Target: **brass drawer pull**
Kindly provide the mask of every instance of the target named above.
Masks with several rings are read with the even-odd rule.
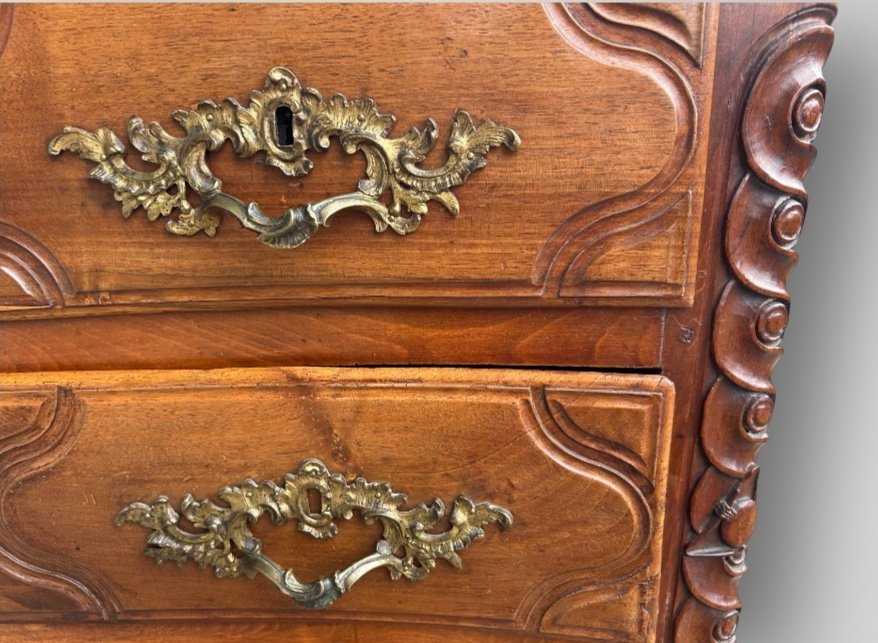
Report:
[[[179,528],[180,517],[164,495],[149,503],[133,502],[121,510],[114,521],[117,525],[133,522],[152,530],[148,537],[146,553],[158,562],[173,561],[180,565],[189,560],[214,568],[218,577],[254,576],[257,572],[266,576],[299,605],[308,608],[327,607],[368,572],[379,567],[387,567],[393,580],[404,576],[411,580],[421,580],[434,568],[437,558],[442,558],[459,569],[462,564],[457,552],[464,549],[474,540],[484,536],[483,526],[497,521],[504,529],[512,524],[512,514],[505,509],[487,502],[477,504],[464,495],[455,499],[449,519],[451,528],[443,533],[428,533],[445,513],[444,503],[437,498],[428,506],[422,504],[407,510],[400,509],[407,497],[393,491],[387,483],[371,483],[361,477],[348,484],[342,475],[330,473],[321,461],[309,458],[301,464],[297,473],[288,473],[280,487],[272,481],[256,482],[247,479],[240,487],[224,487],[217,495],[230,506],[221,507],[208,500],[197,501],[189,494],[180,501],[183,517],[203,532],[192,533]],[[248,525],[268,513],[276,525],[297,521],[298,529],[316,538],[331,538],[338,532],[334,520],[350,518],[357,509],[369,525],[378,519],[383,528],[383,538],[378,541],[375,552],[344,569],[310,583],[301,583],[291,570],[282,568],[262,553],[260,541],[250,532]],[[320,508],[313,512],[308,499],[309,490],[316,490],[320,497]]]
[[[437,138],[437,124],[430,118],[423,131],[414,128],[399,138],[389,138],[396,117],[380,113],[371,98],[349,100],[338,93],[326,102],[317,90],[302,86],[292,72],[280,66],[270,70],[264,89],[252,91],[246,108],[230,97],[218,105],[208,100],[199,102],[195,109],[174,111],[173,120],[185,130],[187,136],[176,139],[155,122],[146,125],[139,117],[130,118],[127,129],[128,138],[147,162],[160,166],[149,173],[132,169],[124,160],[125,146],[113,131],[103,126],[93,132],[70,126],[49,142],[49,152],[55,156],[66,150],[98,164],[88,176],[111,185],[126,217],[139,208],[144,208],[150,221],[179,211],[165,226],[172,234],[191,236],[200,231],[213,237],[219,224],[218,210],[228,212],[267,245],[283,248],[298,247],[340,210],[357,209],[370,215],[378,233],[390,228],[401,235],[415,231],[430,199],[440,202],[451,214],[458,214],[459,204],[450,189],[465,182],[471,173],[485,165],[488,149],[502,145],[513,151],[521,143],[517,132],[487,120],[476,124],[466,111],[456,110],[447,144],[448,158],[440,169],[419,168]],[[305,153],[328,149],[331,137],[337,137],[348,155],[360,151],[366,156],[366,178],[360,181],[356,191],[288,209],[280,217],[266,216],[256,203],[247,203],[221,191],[222,182],[211,173],[204,156],[230,140],[238,157],[247,158],[264,151],[265,162],[289,176],[303,176],[313,168]],[[187,186],[197,193],[201,202],[194,207],[187,198]]]

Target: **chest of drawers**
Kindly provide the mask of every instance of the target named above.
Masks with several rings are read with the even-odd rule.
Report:
[[[808,199],[801,182],[810,164],[826,91],[821,69],[832,43],[831,5],[269,5],[0,6],[0,313],[3,317],[0,388],[0,625],[10,637],[127,638],[295,637],[302,640],[437,640],[734,641],[747,540],[755,524],[756,460],[775,402],[770,378],[790,309],[785,286]]]

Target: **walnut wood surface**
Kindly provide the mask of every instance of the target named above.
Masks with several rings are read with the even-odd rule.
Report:
[[[737,591],[756,514],[757,458],[775,402],[770,378],[790,311],[786,285],[808,201],[801,181],[810,164],[825,91],[821,68],[831,47],[833,5],[716,5],[630,5],[204,7],[195,22],[186,6],[0,7],[0,320],[0,368],[8,391],[0,397],[0,612],[6,620],[0,638],[82,640],[247,638],[254,641],[288,634],[306,640],[612,640],[732,643],[741,606]],[[301,248],[287,253],[265,248],[227,219],[216,239],[171,237],[139,213],[124,221],[107,187],[85,178],[89,166],[73,156],[50,160],[44,146],[62,124],[121,129],[132,113],[170,125],[170,111],[207,97],[245,96],[274,64],[288,64],[308,86],[366,96],[400,117],[397,133],[434,116],[443,134],[455,106],[518,129],[524,142],[517,153],[492,153],[488,166],[461,188],[458,219],[432,209],[417,233],[406,238],[373,234],[367,219],[348,214]],[[162,491],[208,495],[247,476],[279,478],[295,461],[271,469],[270,453],[279,443],[292,456],[317,443],[325,462],[392,482],[416,501],[463,492],[514,506],[528,481],[574,501],[531,503],[541,522],[551,513],[562,534],[539,540],[530,519],[466,552],[464,575],[449,569],[414,588],[380,578],[363,580],[335,611],[302,615],[271,594],[275,611],[256,609],[255,581],[222,581],[196,569],[157,569],[139,553],[131,561],[141,579],[129,579],[95,553],[98,546],[133,553],[142,541],[134,528],[98,535],[94,503],[81,490],[87,479],[118,505]],[[220,152],[212,164],[231,190],[274,211],[349,189],[362,175],[361,161],[332,148],[304,180],[286,180],[276,170]],[[347,561],[374,533],[353,523],[332,543],[300,543],[322,561],[314,576]],[[587,560],[620,544],[606,530],[611,515],[643,551],[588,573]],[[412,456],[436,443],[437,464],[461,457],[494,473],[443,477],[439,466],[415,467]],[[650,520],[637,524],[606,480],[614,466],[638,489]],[[412,365],[411,369],[252,369],[221,371],[122,371],[132,369],[323,366]],[[570,571],[526,593],[528,565],[546,572],[546,551]],[[660,402],[661,416],[631,410],[647,390]],[[191,600],[204,595],[219,609],[174,604],[172,586]],[[206,620],[236,607],[230,596],[251,608],[216,626]],[[352,417],[370,428],[359,437],[337,431]],[[586,484],[583,460],[606,463],[615,458]],[[45,510],[57,498],[78,508],[67,515]],[[426,368],[452,365],[503,366],[505,370]],[[65,627],[58,620],[127,621]],[[126,622],[183,616],[196,622]],[[518,370],[514,367],[564,367],[581,371]],[[186,460],[200,468],[174,478]],[[371,440],[400,449],[377,453]]]
[[[91,369],[162,368],[216,368],[226,366],[402,364],[424,365],[450,363],[477,365],[510,365],[654,369],[659,366],[664,313],[654,309],[604,309],[578,308],[556,311],[541,309],[417,309],[327,308],[307,307],[296,309],[198,313],[176,313],[4,322],[0,331],[0,369],[7,371],[45,371]]]
[[[432,625],[417,625],[352,622],[319,623],[273,622],[263,621],[244,623],[229,620],[221,623],[174,622],[170,623],[124,623],[102,624],[99,629],[87,624],[3,624],[2,629],[3,643],[14,643],[52,640],[61,643],[92,641],[112,641],[116,643],[132,643],[147,640],[175,643],[209,642],[222,641],[247,643],[254,642],[274,642],[280,640],[293,640],[304,643],[360,643],[371,640],[387,643],[446,643],[450,640],[468,643],[503,643],[508,641],[526,643],[549,640],[570,640],[570,638],[473,628],[463,629]]]
[[[241,370],[80,373],[3,376],[0,409],[9,434],[0,446],[2,529],[0,533],[0,568],[27,585],[4,582],[2,620],[58,619],[70,613],[108,620],[198,618],[279,619],[353,619],[497,628],[585,637],[652,641],[655,622],[644,615],[655,611],[673,387],[659,376],[448,369],[245,369]],[[146,535],[139,527],[113,528],[113,516],[126,504],[164,494],[177,499],[189,491],[200,499],[247,478],[278,479],[307,457],[317,457],[347,476],[388,481],[418,503],[465,494],[505,506],[516,516],[513,528],[503,533],[490,530],[483,542],[465,551],[463,572],[440,566],[421,583],[393,582],[384,574],[372,573],[324,613],[297,609],[271,584],[262,580],[220,579],[192,564],[179,570],[155,564],[141,553]],[[253,530],[264,542],[264,549],[303,578],[318,577],[368,554],[379,534],[356,520],[340,524],[339,536],[322,543],[292,529],[257,523]]]
[[[712,79],[715,11],[698,6],[692,15],[670,15],[673,29],[655,8],[631,16],[534,5],[373,6],[202,6],[195,21],[187,6],[21,6],[14,8],[0,72],[4,95],[0,113],[4,142],[0,152],[0,199],[5,227],[0,232],[0,259],[7,275],[0,288],[6,309],[51,312],[63,306],[84,315],[112,311],[117,306],[180,308],[224,302],[251,307],[281,301],[432,305],[507,306],[591,303],[686,305],[691,300],[706,160],[705,126]],[[105,123],[121,132],[130,114],[168,124],[172,112],[206,98],[241,97],[260,86],[269,67],[288,64],[304,83],[324,92],[373,97],[381,109],[399,116],[398,132],[434,116],[444,132],[457,107],[517,129],[524,143],[516,153],[492,152],[490,162],[457,191],[462,214],[452,219],[435,207],[413,235],[373,234],[368,218],[348,213],[302,248],[287,252],[262,246],[228,219],[215,237],[176,238],[138,212],[125,221],[109,187],[87,179],[88,163],[69,155],[51,159],[45,145],[65,124],[93,129]],[[224,190],[278,213],[290,206],[352,190],[362,175],[363,163],[335,148],[315,157],[315,170],[303,179],[290,179],[256,159],[236,160],[228,148],[210,155],[216,174],[225,180]],[[569,91],[558,79],[569,79],[587,92]]]

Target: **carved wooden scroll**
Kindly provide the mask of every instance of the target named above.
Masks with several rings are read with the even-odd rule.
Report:
[[[733,642],[741,603],[737,587],[745,568],[746,545],[756,521],[757,452],[767,439],[766,429],[773,410],[775,389],[769,377],[783,350],[779,346],[788,320],[789,300],[785,282],[798,257],[793,249],[804,221],[807,198],[802,181],[816,154],[812,143],[822,115],[825,85],[821,70],[833,42],[833,31],[828,25],[835,13],[831,8],[819,7],[795,14],[769,34],[771,41],[762,51],[757,72],[745,102],[740,128],[741,140],[747,167],[731,198],[724,233],[725,255],[731,271],[715,307],[712,340],[713,358],[718,375],[705,398],[701,428],[701,446],[707,465],[691,491],[689,517],[693,534],[686,545],[682,565],[684,579],[691,594],[676,617],[676,641]]]

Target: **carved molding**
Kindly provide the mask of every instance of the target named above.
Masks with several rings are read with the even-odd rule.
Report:
[[[52,467],[71,451],[81,428],[85,405],[67,388],[56,388],[53,393],[48,391],[38,410],[25,419],[23,427],[4,424],[0,438],[0,571],[30,585],[62,594],[88,615],[105,620],[113,620],[121,607],[111,589],[93,572],[62,555],[39,550],[25,542],[14,533],[14,521],[9,520],[11,490],[22,481]],[[20,414],[12,414],[13,418],[5,417],[6,422],[24,418]]]
[[[592,444],[594,437],[587,441],[582,437],[590,435],[586,430],[575,425],[557,404],[550,403],[543,387],[532,387],[529,403],[534,423],[541,429],[541,435],[534,440],[551,459],[572,472],[588,477],[598,477],[606,485],[622,497],[628,506],[637,536],[630,541],[618,560],[623,561],[635,560],[649,545],[654,526],[653,514],[647,497],[655,493],[652,481],[604,446],[597,448]]]
[[[67,297],[74,293],[74,288],[64,268],[44,245],[21,229],[6,223],[0,222],[0,272],[6,275],[20,290],[19,296],[6,296],[0,306],[0,310],[22,308],[37,308],[63,306]]]
[[[574,214],[553,232],[536,258],[531,275],[532,283],[540,285],[549,296],[575,297],[589,294],[585,271],[587,266],[614,247],[612,239],[624,232],[622,241],[645,242],[667,228],[656,223],[666,223],[665,217],[689,191],[684,172],[691,165],[699,139],[699,113],[695,103],[692,78],[695,74],[693,60],[656,25],[655,17],[664,13],[655,8],[633,5],[619,10],[598,5],[550,5],[544,8],[554,27],[571,46],[597,61],[636,70],[647,75],[660,85],[672,104],[678,126],[673,144],[664,165],[652,179],[638,189],[586,207]],[[682,283],[675,294],[680,297],[684,287]]]
[[[802,181],[816,154],[812,144],[821,116],[826,85],[821,71],[832,44],[834,8],[819,7],[794,14],[775,28],[761,44],[756,75],[745,102],[741,123],[741,144],[748,165],[732,196],[723,235],[731,279],[722,287],[714,315],[712,351],[718,375],[705,399],[700,435],[702,452],[707,465],[691,491],[689,518],[692,531],[682,561],[683,578],[691,594],[676,617],[676,641],[733,642],[740,608],[738,582],[746,570],[746,545],[756,521],[757,453],[767,439],[766,430],[773,410],[775,390],[769,377],[782,352],[780,344],[788,320],[789,300],[785,282],[798,257],[793,250],[804,220],[807,198]]]
[[[657,585],[655,577],[650,574],[649,565],[642,556],[637,563],[608,568],[568,570],[545,580],[530,591],[517,609],[516,619],[529,631],[569,636],[589,640],[636,641],[650,641],[649,632],[655,624],[648,619],[637,619],[636,625],[629,621],[628,628],[620,627],[621,623],[607,614],[617,614],[618,603],[628,603],[624,611],[627,615],[648,614],[653,610]]]
[[[624,630],[595,621],[594,614],[613,612],[620,603],[627,604],[626,613],[648,615],[653,608],[658,586],[655,577],[660,556],[651,549],[657,541],[661,528],[661,517],[654,514],[653,506],[662,504],[655,494],[663,494],[660,480],[655,480],[653,463],[644,462],[644,455],[593,431],[577,422],[562,402],[547,387],[531,387],[529,399],[522,403],[522,420],[535,426],[533,440],[550,459],[567,469],[584,477],[597,479],[624,498],[636,527],[634,536],[619,555],[600,564],[568,570],[546,579],[530,590],[517,609],[516,618],[527,630],[560,635],[619,641],[647,641],[654,624],[649,618],[630,621]]]
[[[589,637],[599,640],[610,640],[618,642],[637,642],[645,640],[650,621],[649,612],[642,607],[647,604],[651,588],[651,581],[645,581],[638,583],[627,583],[582,589],[572,592],[550,607],[542,619],[541,631],[550,634],[573,636],[578,638]],[[630,615],[624,628],[612,628],[599,625],[607,610],[622,611]],[[581,622],[591,622],[596,624],[589,627],[580,626]]]
[[[465,489],[494,489],[491,494],[524,517],[525,550],[539,551],[555,542],[556,560],[535,556],[533,569],[523,576],[514,570],[518,554],[499,542],[471,548],[490,555],[481,560],[501,578],[511,579],[498,600],[490,596],[480,613],[457,614],[458,599],[438,601],[434,611],[423,613],[419,603],[391,605],[352,591],[349,605],[338,604],[346,620],[381,621],[393,612],[415,623],[554,633],[605,640],[620,640],[615,632],[627,632],[638,641],[652,641],[653,619],[639,616],[656,613],[665,470],[654,465],[666,462],[670,439],[673,386],[653,376],[548,373],[535,379],[524,374],[490,375],[471,372],[449,382],[442,372],[424,373],[422,380],[413,384],[402,370],[373,377],[371,373],[300,369],[241,369],[198,374],[167,371],[145,381],[118,382],[118,378],[92,373],[69,374],[65,381],[80,397],[60,388],[61,412],[57,412],[54,389],[30,387],[33,377],[13,381],[11,389],[0,393],[4,440],[0,445],[0,483],[8,496],[1,506],[4,527],[20,528],[20,537],[41,533],[36,546],[52,552],[55,539],[89,542],[81,554],[96,576],[104,576],[124,604],[116,612],[113,603],[107,610],[117,621],[202,619],[221,608],[232,618],[256,621],[303,619],[301,610],[285,609],[270,586],[256,592],[257,599],[237,606],[235,588],[212,590],[212,580],[196,570],[160,570],[156,574],[157,583],[170,573],[169,583],[183,596],[204,582],[205,595],[189,596],[184,603],[169,601],[165,592],[137,591],[143,572],[152,577],[152,567],[141,564],[137,533],[107,534],[106,547],[94,535],[111,527],[112,509],[137,496],[136,488],[148,488],[150,496],[171,484],[181,491],[174,467],[107,485],[107,473],[127,471],[124,459],[130,448],[106,429],[135,414],[145,416],[141,461],[167,457],[173,463],[222,427],[232,450],[252,441],[248,428],[254,401],[258,397],[260,421],[271,430],[292,424],[314,429],[282,443],[281,451],[293,453],[311,442],[328,455],[338,445],[352,444],[358,432],[329,430],[355,408],[363,414],[363,431],[377,423],[388,428],[424,424],[407,410],[406,399],[420,399],[431,408],[463,408],[457,404],[478,405],[476,418],[486,418],[488,427],[473,426],[470,437],[485,448],[453,446],[429,468],[431,478],[453,481],[473,470]],[[269,507],[291,495],[269,483],[256,486],[269,493],[241,499],[253,485],[222,489],[219,504],[182,502],[187,518],[179,519],[160,502],[153,505],[168,521],[138,513],[148,506],[136,506],[124,516],[157,521],[150,529],[151,557],[173,562],[179,554],[192,557],[183,532],[207,531],[194,537],[202,545],[215,536],[225,539],[231,534],[204,517],[238,512],[243,505]],[[306,533],[329,535],[334,521],[343,533],[344,509],[352,501],[346,491],[364,490],[367,496],[388,490],[384,485],[330,475],[312,461],[286,482],[297,498],[292,510],[297,524],[307,523]],[[620,486],[639,503],[637,486],[616,480],[624,474],[608,472],[598,453],[578,459],[563,455],[559,446],[549,445],[531,409],[531,397],[537,397],[551,434],[570,434],[599,452],[606,443],[608,462],[645,462],[648,479],[657,490],[646,495],[647,533],[641,532],[638,517],[628,518],[630,504],[616,496]],[[422,477],[422,449],[416,441],[401,447],[395,469],[401,477]],[[65,507],[76,506],[81,490],[95,489],[92,517],[65,530]],[[177,425],[170,410],[197,398],[197,409],[213,408],[209,418],[230,417],[229,423],[191,422],[201,411]],[[46,449],[46,465],[29,480],[26,472],[40,459],[13,457],[14,445]],[[60,548],[57,557],[71,559],[66,571],[97,591],[100,586],[72,566],[78,555],[68,546]],[[234,537],[244,543],[248,531],[265,541],[266,553],[279,542],[245,520]],[[467,508],[437,529],[470,534]],[[160,439],[172,425],[183,438],[175,455],[162,446]],[[433,572],[440,592],[454,591],[458,580],[437,567]],[[68,620],[83,617],[75,604],[39,617]],[[399,410],[372,415],[388,389],[403,394],[389,398]],[[325,510],[320,517],[319,498],[304,498],[311,487],[324,491]],[[107,566],[102,553],[122,552],[121,567]],[[272,461],[276,448],[268,444],[252,461]],[[106,526],[91,530],[95,516],[105,516]],[[133,547],[113,545],[112,537],[126,538]],[[448,415],[443,421],[455,425],[465,413]],[[57,500],[43,513],[33,511],[47,500]],[[26,618],[27,614],[6,612],[0,619]],[[476,578],[467,562],[464,585]],[[550,515],[553,533],[539,528]],[[45,568],[43,553],[28,557]],[[605,603],[605,618],[597,623],[591,618],[601,611]],[[89,466],[95,453],[103,454],[102,463]],[[194,460],[195,469],[204,471],[209,462]],[[559,453],[552,460],[542,455],[548,448]],[[288,411],[275,408],[300,399]],[[460,542],[452,548],[466,561]],[[491,586],[477,580],[471,588]],[[345,460],[359,460],[357,454],[347,454]],[[223,566],[241,564],[226,558]],[[42,403],[42,420],[34,420]],[[502,472],[500,483],[491,471]],[[427,567],[410,571],[426,574]],[[498,428],[510,431],[500,438]],[[434,545],[440,540],[424,535]],[[382,597],[387,587],[376,588]]]
[[[629,642],[633,643],[652,640],[649,635],[651,625],[649,616],[655,590],[655,579],[648,576],[647,566],[643,565],[634,572],[609,583],[596,578],[589,579],[568,574],[551,579],[554,584],[550,586],[546,582],[540,587],[544,592],[537,603],[533,604],[529,613],[528,628],[545,634],[566,636],[589,640]],[[609,613],[614,614],[624,613],[628,616],[623,621],[608,619]]]
[[[687,53],[694,63],[700,66],[702,61],[705,13],[705,3],[589,3],[590,9],[607,20],[646,29],[661,35]]]
[[[590,238],[584,239],[566,268],[564,278],[560,286],[559,297],[599,296],[604,293],[609,294],[619,289],[615,282],[596,279],[590,275],[592,268],[615,250],[637,247],[669,231],[676,225],[682,222],[687,226],[685,231],[687,242],[691,232],[693,191],[690,187],[682,194],[669,192],[654,201],[645,216],[631,223],[608,228]],[[684,287],[686,278],[685,273],[679,283],[645,281],[639,286],[644,296],[657,295],[664,289],[667,296],[679,295]],[[627,282],[626,289],[632,293],[639,288],[634,282]]]

